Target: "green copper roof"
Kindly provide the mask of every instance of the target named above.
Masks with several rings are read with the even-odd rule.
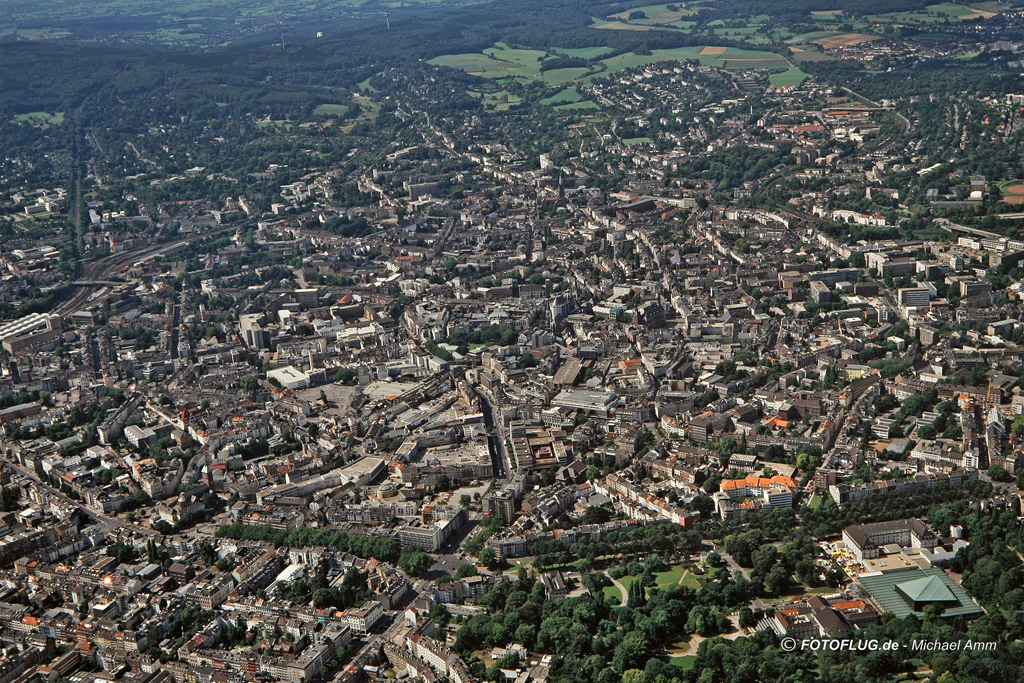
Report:
[[[896,584],[896,588],[910,599],[916,603],[927,602],[938,602],[957,601],[956,597],[938,576],[927,576],[917,579]]]
[[[911,602],[921,605],[930,601],[937,603],[944,607],[943,617],[963,616],[974,617],[983,613],[980,607],[941,569],[936,567],[925,569],[910,567],[891,571],[860,575],[857,580],[869,593],[872,600],[881,612],[892,612],[898,619],[913,614],[923,618],[923,612],[917,612],[908,604],[907,597],[912,592],[916,592],[917,596],[933,596],[912,598]],[[933,577],[949,592],[949,596],[931,588]],[[951,597],[956,600],[955,604],[947,602]],[[920,584],[919,590],[913,590]]]

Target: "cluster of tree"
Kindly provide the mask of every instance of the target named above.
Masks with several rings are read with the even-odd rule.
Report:
[[[5,512],[11,512],[16,510],[20,507],[19,503],[21,491],[20,487],[3,485],[0,489],[0,511]]]
[[[725,549],[741,566],[751,568],[750,579],[753,590],[765,595],[772,594],[777,596],[789,593],[795,586],[793,579],[809,589],[826,585],[840,586],[843,578],[839,571],[828,571],[823,582],[820,568],[815,564],[816,548],[813,538],[799,529],[785,544],[766,543],[759,530],[753,529],[730,536],[725,539]]]
[[[119,564],[129,564],[135,561],[138,557],[138,553],[135,548],[131,545],[119,540],[115,543],[107,547],[106,552],[107,556],[116,558]]]
[[[352,535],[342,531],[301,527],[290,533],[273,529],[270,525],[246,525],[239,522],[219,527],[215,536],[222,538],[268,541],[278,546],[292,547],[321,546],[329,547],[367,559],[374,558],[389,562],[396,562],[401,555],[402,549],[397,539],[372,536]]]
[[[15,406],[40,400],[40,391],[33,391],[19,390],[21,391],[7,393],[0,396],[0,409],[4,409]]]
[[[477,344],[507,346],[513,344],[518,338],[518,333],[510,327],[504,325],[500,326],[493,325],[467,333],[459,331],[454,332],[449,339],[449,343],[457,345],[461,348],[465,345],[467,349],[469,344]]]
[[[327,220],[323,227],[324,231],[334,234],[354,238],[363,237],[373,231],[364,217],[359,217],[354,219],[350,219],[346,216],[337,216]]]
[[[574,68],[586,68],[591,64],[587,60],[575,57],[561,56],[557,56],[546,59],[542,62],[540,68],[541,72],[555,69]]]
[[[431,555],[418,548],[408,547],[403,547],[398,559],[398,565],[403,571],[412,576],[423,576],[428,572],[434,561]]]
[[[596,541],[584,538],[567,547],[557,540],[537,543],[534,547],[535,565],[539,567],[555,566],[583,560],[592,567],[597,565],[599,558],[613,557],[621,554],[628,557],[664,557],[693,552],[700,548],[701,539],[699,534],[680,525],[666,524],[656,524],[625,532],[614,532]]]
[[[576,598],[547,600],[542,584],[522,570],[515,582],[500,584],[480,599],[479,603],[487,608],[488,614],[474,616],[461,626],[456,644],[480,677],[495,680],[499,672],[486,670],[471,652],[513,640],[531,649],[556,654],[551,676],[567,683],[617,683],[633,670],[648,675],[653,683],[659,675],[666,675],[665,682],[681,675],[679,670],[663,664],[655,655],[659,648],[688,632],[712,636],[730,629],[727,613],[749,601],[749,588],[742,579],[734,582],[724,573],[722,580],[709,580],[700,593],[685,587],[669,589],[647,588],[636,580],[627,606],[614,606],[607,602],[601,589],[609,580],[602,574],[588,574],[582,579],[592,592]]]
[[[720,181],[718,189],[723,190],[742,186],[743,182],[756,180],[762,178],[773,168],[786,160],[791,146],[783,144],[779,149],[766,149],[741,145],[731,148],[727,151],[716,152],[681,166],[674,175],[681,177],[689,177]]]
[[[327,586],[324,578],[318,575],[312,578],[279,584],[276,590],[277,597],[297,604],[309,604],[318,609],[329,607],[344,609],[361,605],[374,596],[374,592],[368,587],[366,575],[354,567],[350,567],[346,572],[342,585],[338,586]]]

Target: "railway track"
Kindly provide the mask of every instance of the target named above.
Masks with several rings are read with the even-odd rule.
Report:
[[[143,263],[163,254],[180,248],[198,240],[217,235],[233,228],[223,228],[189,237],[167,245],[152,245],[106,257],[85,266],[80,280],[105,280],[111,275],[131,265]],[[98,285],[82,285],[72,298],[59,305],[54,312],[63,316],[69,315],[82,308],[97,289]]]

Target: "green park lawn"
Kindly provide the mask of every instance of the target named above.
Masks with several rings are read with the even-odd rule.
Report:
[[[685,572],[685,568],[681,565],[674,565],[668,571],[655,574],[656,584],[659,588],[670,588],[678,585]]]

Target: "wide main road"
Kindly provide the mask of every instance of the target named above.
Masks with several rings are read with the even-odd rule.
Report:
[[[495,489],[500,489],[504,482],[512,477],[511,456],[507,450],[503,423],[500,412],[494,404],[488,390],[482,387],[474,387],[477,394],[481,399],[486,426],[492,429],[491,438],[493,445],[493,476],[496,481]]]

